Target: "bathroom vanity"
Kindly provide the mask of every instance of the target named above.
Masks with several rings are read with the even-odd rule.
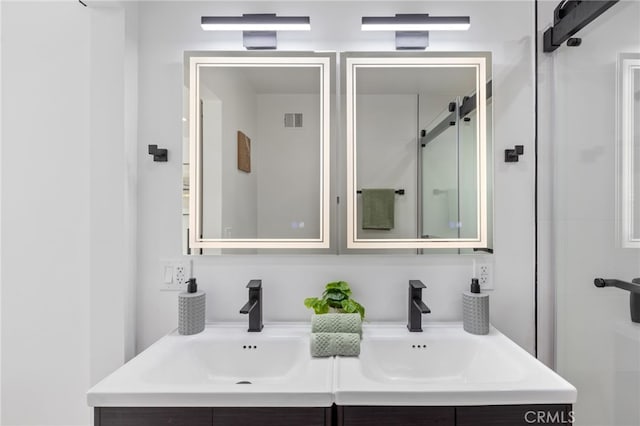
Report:
[[[156,407],[140,408],[112,407],[95,409],[95,426],[152,426],[168,424],[178,426],[221,426],[244,425],[279,426],[405,426],[409,425],[432,426],[480,426],[507,425],[511,426],[528,425],[534,423],[549,425],[570,424],[573,417],[570,404],[540,404],[535,405],[461,407],[419,407],[367,406],[334,406],[330,408],[312,408],[288,407],[266,408],[262,407],[244,408],[235,407],[221,408],[188,407],[178,408],[160,408]]]
[[[106,426],[185,425],[335,425],[339,426],[362,425],[524,425],[541,415],[547,420],[545,424],[564,424],[571,418],[571,408],[576,399],[576,389],[494,328],[487,337],[471,335],[463,331],[460,323],[426,324],[423,333],[410,333],[404,324],[365,324],[360,357],[312,358],[309,353],[310,326],[306,324],[267,324],[262,333],[248,333],[244,324],[209,324],[203,333],[192,336],[169,334],[88,391],[88,403],[95,408],[95,425]]]

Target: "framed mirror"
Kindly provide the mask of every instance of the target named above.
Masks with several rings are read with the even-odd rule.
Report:
[[[184,61],[188,66],[188,165],[188,179],[185,183],[185,196],[188,207],[188,251],[192,254],[217,254],[222,249],[283,249],[328,248],[330,243],[330,155],[332,72],[335,68],[335,53],[256,52],[186,52]]]
[[[491,55],[486,52],[439,52],[435,53],[392,53],[384,54],[362,53],[344,53],[341,58],[345,102],[347,161],[347,247],[353,249],[488,249],[490,240],[489,227],[491,170],[489,113],[491,94]]]
[[[640,248],[640,54],[627,53],[619,56],[618,64],[619,74],[619,135],[620,147],[619,152],[620,176],[618,180],[619,186],[621,237],[622,246],[629,248]]]

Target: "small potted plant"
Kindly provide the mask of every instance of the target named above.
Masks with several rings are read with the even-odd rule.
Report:
[[[316,314],[323,314],[331,312],[346,313],[359,313],[361,318],[364,319],[365,313],[365,308],[357,302],[350,298],[352,292],[347,282],[343,281],[336,281],[327,284],[321,298],[313,297],[304,299],[304,303],[307,308],[313,309]]]

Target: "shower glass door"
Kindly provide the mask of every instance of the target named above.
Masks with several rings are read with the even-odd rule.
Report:
[[[598,288],[594,284],[594,278],[616,279],[628,282],[640,277],[640,248],[625,247],[621,240],[620,211],[625,195],[621,190],[622,172],[621,165],[630,153],[621,149],[620,121],[623,108],[621,104],[619,62],[620,54],[640,54],[640,1],[620,1],[577,34],[583,40],[580,47],[562,46],[551,54],[541,53],[539,82],[542,96],[549,96],[549,105],[539,105],[539,115],[542,125],[538,140],[543,150],[540,160],[541,181],[549,183],[549,218],[540,216],[539,227],[551,229],[546,247],[551,251],[549,270],[556,289],[556,315],[555,366],[558,372],[578,388],[578,400],[574,408],[576,426],[640,426],[640,323],[631,322],[629,291],[613,287]],[[551,23],[557,2],[538,2],[539,32]],[[640,164],[635,164],[635,171],[629,177],[640,188]],[[640,134],[636,132],[633,142],[635,153],[640,152]],[[640,107],[627,116],[640,121]],[[640,86],[628,94],[640,100]]]
[[[421,138],[420,156],[420,198],[419,202],[421,209],[421,238],[460,238],[460,225],[459,191],[460,169],[459,165],[460,155],[460,120],[458,111],[461,100],[457,99],[450,103],[450,107],[440,113],[436,119],[427,127],[426,134],[435,136]],[[446,119],[446,127],[440,131],[429,128],[441,126],[442,119]]]

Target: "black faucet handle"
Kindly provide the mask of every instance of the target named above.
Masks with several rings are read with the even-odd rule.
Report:
[[[410,280],[409,282],[409,286],[414,289],[422,289],[426,288],[426,285],[421,282],[423,281],[417,280]]]
[[[256,289],[261,288],[262,284],[262,280],[258,279],[253,279],[255,280],[250,280],[246,287],[247,288],[252,289]]]

